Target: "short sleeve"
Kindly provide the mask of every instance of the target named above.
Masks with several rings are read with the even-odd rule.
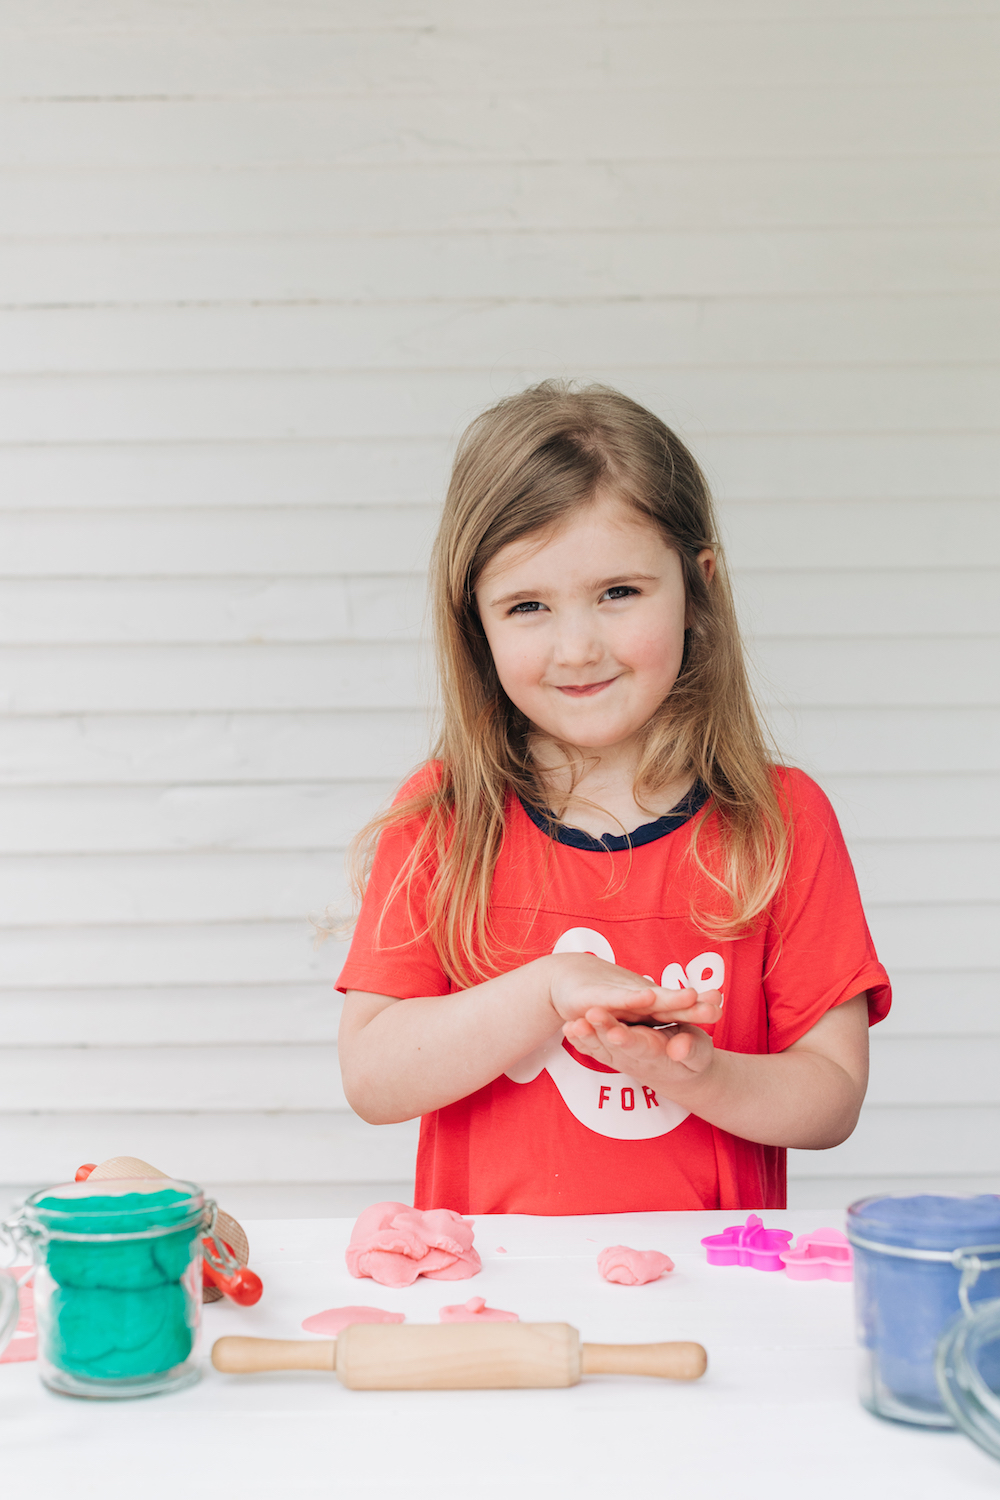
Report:
[[[395,879],[416,842],[420,829],[419,816],[384,829],[377,847],[371,875],[346,962],[335,986],[339,991],[358,990],[402,999],[449,993],[452,987],[441,965],[436,948],[426,932],[426,902],[431,873],[426,867],[415,875],[408,889],[396,893],[386,909],[386,903]],[[400,799],[412,794],[417,785],[417,777],[400,792]]]
[[[773,906],[765,950],[764,990],[768,1017],[768,1051],[781,1052],[805,1035],[828,1010],[867,990],[870,1025],[887,1015],[891,1001],[890,979],[878,958],[868,929],[852,864],[834,810],[822,790],[800,771],[783,771],[784,794],[790,808],[793,843],[791,860],[782,891]]]

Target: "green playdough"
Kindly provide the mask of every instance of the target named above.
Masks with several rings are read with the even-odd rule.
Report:
[[[151,1375],[166,1370],[188,1358],[193,1346],[196,1309],[182,1278],[191,1261],[191,1241],[202,1234],[198,1223],[169,1234],[114,1243],[49,1240],[47,1267],[54,1284],[43,1331],[46,1356],[52,1365],[75,1375],[104,1379]],[[59,1226],[76,1234],[124,1234],[176,1223],[191,1217],[190,1197],[174,1188],[149,1193],[41,1199],[37,1206],[40,1219],[53,1227],[52,1213],[57,1213]]]

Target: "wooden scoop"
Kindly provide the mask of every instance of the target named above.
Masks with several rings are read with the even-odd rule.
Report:
[[[342,1384],[351,1389],[479,1389],[564,1387],[576,1384],[584,1373],[619,1373],[689,1380],[702,1376],[708,1363],[704,1347],[692,1342],[622,1345],[581,1344],[577,1330],[565,1323],[496,1323],[480,1324],[403,1325],[395,1324],[352,1324],[333,1341],[272,1340],[230,1336],[217,1340],[212,1351],[213,1366],[224,1373],[246,1373],[284,1369],[309,1369],[335,1372]]]

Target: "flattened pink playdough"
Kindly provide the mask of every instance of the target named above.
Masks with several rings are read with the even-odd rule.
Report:
[[[346,1306],[326,1310],[311,1316],[304,1320],[301,1326],[306,1331],[335,1338],[344,1328],[357,1323],[402,1323],[405,1319],[405,1314],[366,1306]]]
[[[483,1298],[471,1298],[466,1304],[444,1306],[439,1311],[440,1322],[520,1321],[518,1315],[512,1312],[487,1307]]]
[[[439,1280],[467,1279],[481,1271],[481,1260],[474,1248],[472,1222],[449,1210],[418,1211],[402,1203],[385,1202],[372,1205],[357,1218],[346,1253],[346,1263],[350,1274],[356,1277],[369,1277],[383,1285],[395,1287],[410,1286],[420,1275]]]
[[[626,1246],[605,1247],[597,1257],[598,1268],[602,1277],[607,1281],[625,1285],[638,1285],[652,1282],[674,1268],[674,1263],[667,1255],[654,1250],[642,1251]]]

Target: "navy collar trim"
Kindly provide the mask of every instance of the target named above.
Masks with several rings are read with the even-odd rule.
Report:
[[[649,844],[675,831],[691,819],[708,800],[709,790],[697,780],[684,798],[667,814],[624,835],[606,834],[598,838],[582,830],[559,823],[550,812],[519,800],[527,816],[546,836],[571,847],[592,852],[619,852]]]

